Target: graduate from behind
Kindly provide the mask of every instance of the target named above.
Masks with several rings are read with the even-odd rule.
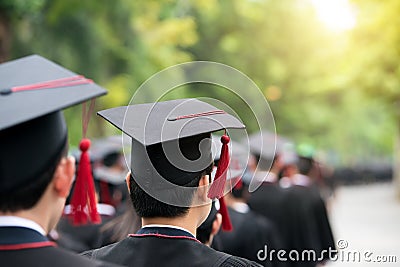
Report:
[[[211,151],[211,133],[230,128],[244,129],[244,125],[238,119],[207,103],[194,99],[181,99],[169,101],[120,107],[98,112],[103,117],[132,138],[131,174],[126,178],[133,206],[142,220],[142,229],[117,243],[84,253],[88,257],[130,266],[259,266],[257,263],[217,251],[203,244],[196,239],[196,230],[208,216],[211,206],[211,198],[222,197],[225,183],[222,176],[218,176],[210,187],[213,162]],[[221,140],[227,145],[229,137],[224,135]]]
[[[75,160],[67,155],[68,148],[67,127],[61,110],[68,107],[104,94],[105,90],[84,77],[79,76],[44,58],[37,55],[33,55],[5,63],[0,65],[0,115],[0,249],[1,266],[62,266],[114,266],[92,261],[58,248],[46,237],[56,224],[61,216],[66,199],[69,194],[75,171]]]

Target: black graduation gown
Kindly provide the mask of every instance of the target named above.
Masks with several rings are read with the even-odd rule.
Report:
[[[50,241],[39,233],[31,229],[22,227],[0,227],[0,266],[25,267],[35,266],[48,267],[69,267],[86,266],[90,267],[111,266],[119,266],[112,264],[108,264],[96,261],[92,261],[80,256],[56,247],[54,243]]]
[[[139,267],[144,266],[189,266],[193,267],[198,266],[238,266],[261,266],[256,263],[245,259],[219,252],[201,243],[191,235],[185,231],[173,228],[161,227],[146,227],[141,229],[135,234],[129,236],[125,239],[121,241],[102,248],[85,252],[83,255],[93,259],[98,259],[123,265]]]
[[[101,227],[113,218],[109,216],[101,216],[103,222],[99,224],[90,224],[75,226],[70,222],[69,218],[63,216],[60,220],[57,226],[57,231],[60,239],[56,240],[58,245],[62,248],[75,252],[79,253],[88,250],[101,247],[103,239],[102,241]]]
[[[252,210],[266,218],[276,225],[278,232],[278,234],[281,238],[282,246],[284,249],[286,246],[285,241],[282,237],[283,237],[286,230],[284,226],[281,224],[285,222],[285,213],[282,207],[284,202],[285,196],[285,192],[277,183],[263,182],[259,188],[255,191],[251,193],[248,203],[249,206]]]
[[[232,222],[233,230],[230,232],[219,231],[218,236],[222,246],[222,251],[240,257],[255,261],[265,266],[284,266],[285,263],[277,261],[271,261],[268,259],[262,259],[264,253],[260,253],[260,260],[257,256],[257,254],[260,250],[264,251],[266,245],[268,250],[276,250],[282,248],[275,225],[269,220],[251,211],[245,213],[241,213],[231,208],[227,208]]]
[[[328,253],[322,253],[322,251],[335,250],[335,244],[332,232],[327,213],[325,204],[317,188],[300,186],[295,185],[287,189],[286,204],[285,206],[288,213],[289,218],[293,223],[292,231],[286,234],[294,236],[290,245],[291,249],[296,249],[301,251],[303,249],[313,249],[319,259],[317,261],[321,262],[328,259]]]
[[[101,227],[115,217],[114,216],[102,214],[100,210],[99,211],[102,220],[100,224],[91,224],[81,225],[77,226],[73,225],[68,215],[63,215],[57,225],[56,229],[59,237],[56,241],[58,246],[65,249],[78,253],[103,246],[103,242],[101,230]]]
[[[305,194],[307,191],[302,191],[294,190],[294,186],[284,189],[285,197],[281,207],[284,212],[284,219],[281,223],[281,228],[284,229],[282,238],[285,240],[286,248],[285,248],[287,252],[293,251],[297,251],[299,259],[293,260],[289,259],[290,266],[303,267],[313,267],[317,265],[317,261],[313,259],[307,260],[300,259],[300,255],[306,250],[314,250],[317,254],[320,249],[320,245],[318,237],[318,233],[316,227],[316,221],[311,208],[309,195]],[[293,257],[296,257],[295,253]]]
[[[321,251],[330,247],[334,250],[334,244],[332,235],[324,204],[319,195],[318,191],[312,188],[301,186],[294,186],[282,189],[277,184],[263,183],[256,191],[252,193],[249,202],[249,206],[255,211],[272,220],[278,228],[283,242],[284,250],[288,253],[293,250],[297,251],[300,255],[306,250],[313,250],[315,253],[315,258],[307,259],[292,260],[288,259],[287,264],[294,266],[311,267],[316,266],[318,261],[323,261],[326,259],[320,259]],[[326,253],[321,255],[328,255]]]

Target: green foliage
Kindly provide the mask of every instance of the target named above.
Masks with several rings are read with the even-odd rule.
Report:
[[[400,18],[399,14],[400,10],[400,2],[395,0],[382,1],[372,0],[367,1],[355,1],[359,6],[359,26],[352,35],[352,40],[355,45],[363,46],[363,49],[354,49],[356,59],[352,67],[354,72],[353,79],[353,84],[362,90],[366,90],[371,96],[382,98],[389,102],[394,102],[399,100],[400,94],[400,67],[399,63],[400,55]]]
[[[17,17],[24,15],[38,12],[43,7],[45,0],[2,0],[0,3],[0,14],[2,14],[12,18]]]
[[[400,53],[400,2],[396,0],[352,0],[358,11],[358,23],[356,28],[347,32],[329,32],[317,19],[314,10],[308,0],[284,0],[254,1],[232,0],[164,1],[148,0],[85,0],[1,0],[0,5],[0,14],[7,14],[12,22],[13,34],[12,56],[17,57],[32,53],[38,53],[94,80],[108,89],[110,94],[98,100],[96,109],[108,108],[119,105],[126,105],[138,87],[153,74],[171,65],[194,60],[208,60],[224,63],[240,70],[252,79],[269,100],[275,117],[278,134],[286,136],[299,143],[306,143],[329,154],[340,155],[338,164],[347,164],[358,160],[366,161],[369,155],[377,157],[389,155],[392,149],[392,137],[395,130],[394,124],[395,104],[399,101]],[[232,106],[242,106],[241,101],[222,88],[197,84],[184,86],[171,91],[164,99],[182,97],[208,96],[223,99]],[[65,112],[69,124],[71,144],[76,145],[80,137],[80,107],[74,107]],[[116,133],[101,120],[93,115],[89,135],[96,136]],[[239,112],[249,126],[249,131],[255,131],[257,127],[250,111],[245,108],[238,108]]]

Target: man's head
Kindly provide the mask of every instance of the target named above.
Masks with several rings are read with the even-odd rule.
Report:
[[[212,165],[203,170],[193,174],[194,178],[184,186],[193,188],[193,190],[185,191],[181,194],[175,196],[176,200],[184,204],[183,206],[176,206],[168,204],[158,200],[147,193],[138,185],[133,176],[129,174],[129,184],[128,182],[130,196],[133,206],[140,217],[147,218],[154,218],[159,217],[170,218],[184,216],[188,213],[190,207],[194,201],[195,194],[200,194],[202,193],[197,191],[198,187],[207,185],[211,176]],[[203,198],[206,196],[204,191],[202,191],[203,196],[198,196]]]
[[[2,180],[0,188],[0,214],[19,214],[29,210],[34,210],[40,205],[46,204],[46,202],[52,204],[46,206],[49,220],[48,225],[48,230],[54,227],[60,216],[65,200],[69,193],[75,170],[75,160],[71,157],[67,157],[68,144],[67,143],[67,132],[64,119],[60,111],[56,112],[0,131],[0,141],[2,160],[0,169]],[[27,132],[34,139],[26,138]]]
[[[229,128],[244,128],[243,124],[233,116],[207,103],[194,99],[180,99],[169,101],[120,107],[99,112],[100,115],[127,134],[132,138],[131,163],[131,176],[127,178],[134,207],[140,216],[151,218],[163,217],[168,218],[184,216],[194,210],[198,216],[199,225],[207,217],[210,207],[210,199],[207,199],[207,194],[210,176],[212,170],[211,133]]]
[[[0,212],[14,212],[31,208],[37,203],[52,180],[61,159],[65,157],[67,152],[66,129],[64,121],[59,114],[51,114],[11,127],[0,132],[0,142],[2,158],[0,170],[2,178],[0,201]],[[33,144],[29,144],[32,140],[26,141],[26,133],[36,137],[33,139],[38,141]],[[46,155],[41,155],[43,151],[43,146],[46,142],[50,142]],[[51,125],[59,120],[61,121],[61,127]],[[62,136],[57,143],[57,137],[53,138],[51,136]]]
[[[138,171],[134,172],[139,174],[136,178],[134,173],[130,175],[128,185],[133,206],[140,217],[147,218],[155,218],[159,217],[168,218],[180,217],[188,214],[189,208],[195,205],[195,203],[202,203],[203,208],[199,215],[203,222],[209,211],[209,202],[206,195],[208,184],[211,183],[211,174],[213,167],[213,163],[211,160],[211,147],[210,138],[210,134],[206,133],[190,137],[183,138],[178,140],[179,151],[169,150],[167,145],[159,143],[146,147],[146,152],[151,164],[150,168],[153,168],[154,178],[154,182],[158,178],[167,181],[160,185],[152,184],[154,191],[145,186],[148,181],[149,177],[139,176],[143,172]],[[186,159],[194,161],[198,160],[202,156],[210,159],[206,166],[198,170],[189,171],[182,169],[170,162],[170,156],[176,153],[181,153]],[[168,190],[168,202],[162,200],[163,193],[158,194],[159,190]],[[136,161],[132,163],[137,168],[141,167]],[[170,187],[166,189],[162,188],[162,186]]]

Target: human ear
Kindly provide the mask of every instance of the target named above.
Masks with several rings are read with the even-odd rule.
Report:
[[[217,213],[212,225],[211,233],[212,235],[216,235],[219,231],[222,224],[222,215],[219,213]]]
[[[201,200],[202,201],[206,202],[210,200],[208,199],[207,195],[209,182],[209,175],[203,175],[199,181],[199,184],[197,189],[198,195],[198,196]]]
[[[125,180],[126,182],[127,187],[130,194],[130,178],[131,174],[129,171],[128,173]]]
[[[59,196],[65,198],[69,195],[73,179],[75,172],[75,160],[72,156],[67,158],[62,158],[57,167],[53,178],[54,182],[54,188]]]

